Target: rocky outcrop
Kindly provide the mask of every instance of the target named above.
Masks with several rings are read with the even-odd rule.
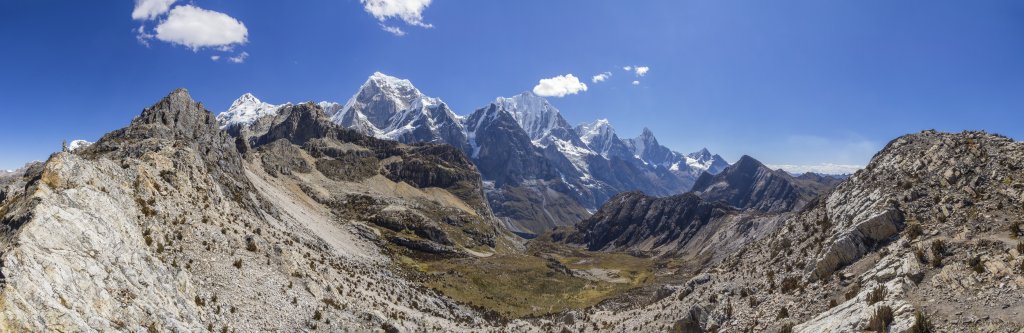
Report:
[[[383,177],[392,182],[406,184],[418,189],[438,189],[444,191],[460,204],[468,206],[468,211],[451,210],[447,213],[471,222],[472,226],[462,225],[457,228],[445,228],[442,218],[449,202],[416,203],[414,207],[428,215],[439,215],[432,218],[418,219],[407,228],[392,230],[398,232],[408,229],[416,233],[429,232],[443,237],[428,237],[428,241],[436,241],[445,246],[453,245],[450,239],[468,240],[459,244],[467,247],[482,246],[494,247],[495,238],[500,236],[493,216],[484,196],[480,175],[470,160],[456,148],[449,145],[429,144],[404,145],[395,141],[379,139],[361,134],[334,124],[316,104],[306,103],[281,108],[274,120],[269,122],[265,134],[251,138],[253,151],[272,174],[319,174],[326,178],[323,182],[365,183],[374,181],[374,177]],[[361,209],[346,207],[340,209],[354,218],[369,221],[383,221],[370,205]],[[312,195],[326,205],[336,205],[338,201],[345,201],[350,193],[336,193],[325,197]],[[406,206],[405,202],[395,201],[381,206]],[[394,229],[394,223],[382,227]],[[402,240],[401,244],[417,244]],[[435,248],[421,246],[416,248]]]
[[[618,250],[629,249],[642,244],[651,249],[660,248],[670,243],[679,244],[688,242],[700,229],[732,212],[731,208],[726,205],[705,201],[690,193],[664,198],[651,197],[638,192],[627,192],[614,197],[592,216],[576,225],[575,233],[566,236],[566,241],[574,243],[585,244],[588,249],[593,251],[614,249]]]
[[[767,214],[743,212],[723,203],[704,200],[692,193],[661,198],[649,196],[638,192],[628,192],[616,196],[608,201],[598,212],[571,228],[558,229],[550,234],[553,241],[584,245],[590,251],[620,251],[652,256],[695,259],[714,262],[751,242],[771,234],[789,214]]]
[[[607,316],[609,321],[621,321],[614,329],[650,331],[644,327],[696,323],[702,330],[747,331],[845,332],[858,331],[918,332],[929,325],[933,331],[1013,332],[1024,328],[1018,312],[1023,310],[1018,301],[1024,286],[1024,258],[1020,253],[1021,244],[1013,235],[1024,212],[1024,144],[999,136],[981,132],[943,133],[928,131],[894,139],[864,168],[818,199],[809,201],[802,210],[785,218],[780,226],[764,238],[750,242],[705,270],[704,283],[681,286],[674,295],[641,308],[617,313],[594,311],[588,316]],[[700,309],[700,316],[690,316],[692,309]]]
[[[455,157],[444,147],[398,145],[390,141],[376,146],[343,129],[316,126],[318,115],[308,107],[296,106],[263,136],[277,135],[279,140],[236,140],[219,129],[213,116],[183,90],[178,90],[146,110],[127,127],[107,134],[93,146],[73,152],[59,152],[8,185],[0,202],[0,260],[3,279],[0,288],[0,331],[336,331],[480,329],[490,326],[477,311],[455,303],[404,278],[385,251],[390,237],[402,238],[393,244],[440,251],[465,256],[464,246],[473,246],[477,253],[491,247],[508,246],[475,207],[485,208],[476,175],[476,205],[441,187],[419,187],[450,183],[451,178],[430,176],[434,167],[420,167],[435,162],[472,172],[469,161]],[[356,181],[334,181],[319,172],[315,163],[345,149],[392,154],[378,163],[413,163],[419,166],[389,169],[379,164],[374,172],[389,173]],[[377,214],[387,210],[431,213],[405,227],[388,224],[385,214],[375,220],[402,231],[373,227],[375,219],[368,217],[345,218],[341,213]],[[276,154],[290,163],[270,162]]]
[[[786,212],[800,209],[817,196],[832,188],[827,184],[820,184],[811,179],[797,179],[780,170],[772,170],[751,157],[744,155],[734,164],[726,168],[720,173],[716,175],[705,173],[700,176],[695,183],[692,190],[706,200],[721,201],[742,209],[749,209],[767,212]]]

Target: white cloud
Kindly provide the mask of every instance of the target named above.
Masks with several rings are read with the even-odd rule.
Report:
[[[635,86],[640,84],[640,81],[636,80],[634,80],[633,82],[632,80],[632,85],[634,85]]]
[[[625,71],[632,71],[633,69],[633,67],[631,66],[624,66],[623,69]]]
[[[213,61],[217,61],[222,57],[218,55],[213,55],[212,57],[211,55],[211,60]]]
[[[425,28],[433,28],[431,24],[424,23],[422,15],[423,11],[429,6],[432,0],[359,0],[363,5],[366,12],[374,16],[381,24],[382,29],[397,36],[402,36],[406,33],[397,27],[382,24],[390,18],[397,18],[412,26],[417,26]]]
[[[223,13],[204,9],[190,5],[182,5],[172,9],[167,18],[160,23],[155,29],[155,37],[160,40],[189,47],[195,50],[206,47],[229,48],[236,44],[246,44],[248,32],[244,24],[236,19]]]
[[[177,0],[136,0],[136,3],[131,15],[133,20],[152,20],[165,13],[170,9],[170,6]]]
[[[562,97],[566,95],[578,94],[581,91],[586,91],[588,88],[585,83],[580,82],[578,78],[571,74],[567,74],[565,75],[557,76],[552,78],[542,79],[539,82],[533,89],[534,93],[540,96],[551,97]]]
[[[389,26],[382,24],[381,25],[382,29],[387,32],[391,33],[396,36],[403,36],[407,33],[398,27],[394,26]]]
[[[247,59],[249,55],[248,53],[243,51],[238,55],[234,57],[229,57],[228,60],[229,61],[233,63],[242,63]]]
[[[850,165],[826,163],[820,163],[822,164],[810,165],[765,165],[772,169],[781,169],[792,174],[801,174],[809,172],[828,175],[839,175],[852,174],[863,168],[863,166],[857,165]]]
[[[144,25],[140,25],[137,29],[135,29],[137,41],[144,46],[150,47],[149,40],[155,37],[155,35],[146,32]]]
[[[648,72],[650,68],[645,66],[637,66],[634,68],[635,70],[636,75],[641,77],[645,76]]]
[[[592,76],[592,83],[597,83],[602,82],[606,80],[612,76],[612,72],[605,72],[600,74]]]

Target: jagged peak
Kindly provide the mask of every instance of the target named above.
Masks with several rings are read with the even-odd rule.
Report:
[[[235,100],[232,105],[232,108],[240,105],[247,104],[259,104],[263,102],[250,92],[246,92]]]
[[[282,106],[291,104],[276,105],[268,103],[262,101],[250,92],[246,92],[234,101],[228,110],[217,115],[217,119],[222,128],[237,124],[249,124],[265,116],[270,116],[276,113],[276,110]]]
[[[748,155],[742,155],[738,161],[732,165],[737,169],[752,168],[758,168],[762,167],[767,168],[764,164],[752,157]]]
[[[653,132],[648,127],[644,127],[641,132],[641,134],[636,138],[646,141],[652,141],[656,142],[657,141]]]
[[[186,88],[176,88],[158,102],[144,110],[140,116],[135,119],[133,123],[137,122],[146,123],[154,121],[156,116],[163,113],[170,112],[189,113],[197,115],[204,113],[208,113],[201,103],[194,101]],[[166,124],[169,119],[159,119]]]
[[[608,139],[615,134],[614,128],[611,125],[607,118],[601,118],[589,123],[584,123],[577,126],[576,131],[584,143],[591,144],[592,140],[597,137],[605,137]]]

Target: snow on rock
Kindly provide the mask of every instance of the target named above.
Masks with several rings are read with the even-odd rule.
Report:
[[[80,149],[85,148],[93,144],[93,142],[91,142],[84,140],[74,140],[72,141],[71,141],[68,147],[68,151],[74,152]]]
[[[255,122],[259,118],[275,114],[277,110],[281,105],[275,105],[263,102],[250,93],[246,93],[235,100],[228,110],[218,115],[217,119],[222,128],[238,124],[245,125]]]

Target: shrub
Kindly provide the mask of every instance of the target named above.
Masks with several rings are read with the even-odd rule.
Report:
[[[789,316],[788,309],[785,307],[781,307],[777,315],[776,319],[781,319],[790,317]]]
[[[798,288],[799,288],[799,282],[798,278],[793,276],[788,276],[790,277],[783,278],[781,282],[780,289],[781,293],[787,293]]]
[[[926,263],[927,261],[926,255],[923,249],[919,246],[915,246],[914,250],[914,254],[918,261],[922,263]]]
[[[199,306],[205,306],[206,303],[204,299],[197,295],[195,298],[195,303]]]
[[[1024,241],[1020,241],[1022,242],[1018,242],[1017,246],[1017,250],[1019,255],[1024,255]]]
[[[322,317],[322,313],[318,310],[315,310],[313,317],[314,320],[317,321],[321,320],[323,316]]]
[[[239,269],[242,267],[242,261],[241,259],[237,259],[233,264],[233,266]]]
[[[905,229],[906,236],[911,240],[915,239],[923,234],[923,229],[920,223],[915,221],[911,221],[913,222],[908,223]]]
[[[831,298],[829,302],[829,308],[833,308],[838,305],[838,303],[835,298]]]
[[[1015,222],[1010,225],[1010,235],[1012,238],[1016,238],[1020,235],[1022,230],[1021,223],[1022,222]]]
[[[793,331],[793,323],[791,323],[787,322],[782,325],[779,330],[779,333],[792,333]]]
[[[940,256],[938,257],[944,256],[944,255],[946,251],[946,247],[944,243],[941,239],[937,240],[936,240],[931,243],[931,251],[933,256]]]
[[[979,273],[979,274],[984,272],[985,268],[982,260],[981,261],[981,257],[976,255],[976,256],[971,257],[968,261],[968,265],[971,267],[974,272]]]
[[[883,300],[887,294],[887,289],[882,285],[880,285],[867,294],[867,304],[872,305]]]
[[[932,256],[930,262],[933,267],[938,267],[942,266],[942,260],[945,253],[947,249],[944,243],[940,240],[936,240],[931,243],[931,252]]]
[[[888,328],[894,319],[893,311],[891,307],[884,305],[876,308],[869,321],[869,330],[877,332],[888,332]]]
[[[915,311],[914,318],[914,322],[912,326],[908,330],[909,333],[930,333],[934,331],[934,327],[923,313],[919,311]]]

